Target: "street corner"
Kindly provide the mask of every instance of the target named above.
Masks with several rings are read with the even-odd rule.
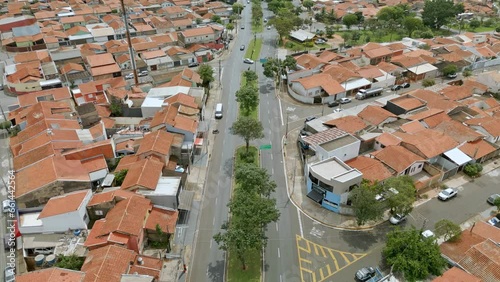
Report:
[[[331,280],[332,276],[348,266],[359,260],[367,255],[366,253],[353,253],[345,252],[326,247],[312,242],[296,234],[296,245],[298,252],[298,256],[301,279],[302,282],[319,282]]]

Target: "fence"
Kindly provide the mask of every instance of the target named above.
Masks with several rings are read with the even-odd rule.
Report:
[[[475,70],[478,69],[490,67],[500,65],[500,58],[498,58],[491,60],[487,60],[475,62],[471,65],[471,69]]]

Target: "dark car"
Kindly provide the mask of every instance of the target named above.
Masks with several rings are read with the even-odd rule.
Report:
[[[242,51],[245,49],[245,45],[241,45],[240,48],[241,52]]]
[[[397,91],[401,89],[402,88],[401,85],[393,85],[391,88],[392,91]]]
[[[339,101],[333,101],[328,103],[328,107],[334,107],[339,105],[340,104]]]
[[[406,82],[400,85],[402,88],[409,88],[410,87],[410,83],[406,83]]]
[[[196,67],[200,64],[197,62],[191,62],[193,63],[189,63],[188,66],[189,67]]]
[[[372,267],[364,267],[356,272],[356,279],[359,281],[366,281],[375,276],[376,272],[374,268]]]
[[[306,117],[305,122],[308,122],[313,120],[317,118],[314,116],[308,116],[310,117]]]

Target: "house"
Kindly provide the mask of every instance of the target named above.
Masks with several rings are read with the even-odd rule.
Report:
[[[485,85],[489,88],[489,91],[494,92],[499,92],[500,90],[500,71],[496,70],[495,70],[490,71],[481,73],[482,74],[475,77],[476,81]]]
[[[120,282],[125,280],[136,281],[160,281],[160,277],[163,264],[161,259],[138,254],[137,252],[115,245],[111,245],[92,250],[89,252],[82,266],[81,271],[85,273],[85,282],[96,282],[100,281],[115,282]]]
[[[119,202],[137,195],[136,193],[129,191],[122,190],[117,187],[115,188],[106,189],[100,193],[94,193],[91,198],[87,205],[87,213],[89,216],[90,220],[94,221],[105,218],[110,210]]]
[[[393,53],[391,49],[378,43],[370,42],[361,47],[361,49],[366,58],[370,59],[370,64],[372,65],[376,65],[380,63],[381,62],[388,62],[391,60]]]
[[[51,268],[42,269],[24,273],[16,275],[15,281],[20,282],[26,282],[37,281],[42,282],[57,281],[63,277],[65,282],[80,282],[85,281],[85,273],[81,271],[70,270],[68,269],[56,267],[49,267]]]
[[[71,106],[73,102],[71,93],[68,87],[64,87],[62,88],[58,88],[39,91],[32,92],[22,95],[18,95],[18,105],[23,108],[34,105],[42,101],[48,101],[63,102]]]
[[[134,191],[140,189],[147,189],[152,190],[156,189],[156,187],[160,178],[164,164],[158,160],[154,157],[150,157],[138,161],[131,165],[126,176],[125,177],[121,186],[121,189],[125,190]]]
[[[415,110],[420,109],[426,106],[425,102],[421,100],[408,95],[404,95],[387,101],[387,102],[384,108],[388,111],[398,116],[399,115],[414,111]]]
[[[117,77],[121,76],[121,70],[111,54],[109,53],[102,53],[104,54],[91,55],[86,57],[85,59],[87,63],[87,68],[94,80],[99,80],[109,78]]]
[[[500,139],[500,118],[496,117],[484,117],[482,118],[474,118],[466,120],[464,123],[481,134],[485,136],[485,140],[489,141],[491,143],[497,143]]]
[[[440,276],[431,281],[433,282],[482,282],[483,280],[459,268],[455,266],[450,269],[446,271]]]
[[[423,158],[413,153],[405,148],[401,146],[395,146],[391,145],[384,148],[378,151],[372,152],[370,155],[384,164],[394,171],[396,176],[407,175],[411,176],[417,174],[422,171],[425,161]]]
[[[478,139],[478,140],[466,142],[457,148],[464,153],[477,163],[482,163],[495,157],[499,155],[500,148],[498,145],[494,144],[482,139]]]
[[[163,130],[159,130],[145,135],[141,141],[138,149],[136,155],[141,159],[145,159],[151,156],[155,156],[159,160],[165,165],[168,164],[170,156],[170,149],[173,143],[174,135]]]
[[[383,183],[386,179],[391,178],[394,174],[393,170],[392,170],[380,161],[376,159],[365,156],[359,156],[345,162],[348,166],[358,170],[363,174],[363,179],[370,181],[372,183],[378,182],[379,183]]]
[[[297,68],[300,69],[308,69],[316,71],[318,71],[324,66],[329,63],[327,61],[312,54],[303,54],[296,57],[295,58],[297,64]]]
[[[41,212],[26,213],[20,215],[20,222],[19,229],[22,234],[43,233],[63,233],[68,231],[66,230],[86,229],[89,222],[89,218],[87,214],[86,205],[90,201],[92,194],[91,189],[85,189],[87,190],[78,191],[58,196],[52,197],[43,208]]]
[[[393,122],[397,120],[397,116],[381,107],[370,105],[369,105],[359,112],[357,116],[361,118],[365,121],[377,127],[378,128],[380,128],[384,126],[384,124]]]
[[[150,124],[151,131],[161,130],[165,130],[172,133],[177,133],[181,134],[185,136],[185,141],[193,142],[197,132],[198,124],[197,120],[183,115],[178,113],[178,108],[173,105],[169,105],[156,113],[152,120]]]
[[[142,59],[143,59],[147,66],[148,70],[153,71],[161,70],[169,68],[172,68],[174,65],[173,60],[162,50],[153,50],[155,51],[150,51],[141,53],[140,55]]]
[[[345,97],[345,89],[336,81],[332,79],[329,75],[325,74],[314,74],[310,76],[291,81],[289,91],[293,91],[295,95],[303,96],[307,98],[312,99],[311,103],[326,103],[338,100],[341,98]]]
[[[221,38],[222,33],[215,30],[210,26],[203,27],[198,27],[185,30],[178,32],[179,43],[183,46],[200,43],[199,44],[215,42]]]
[[[303,138],[303,142],[309,145],[309,148],[315,152],[319,161],[321,161],[335,157],[342,161],[346,161],[358,156],[361,141],[350,134],[338,128],[331,128]]]
[[[61,80],[65,86],[69,87],[74,85],[78,85],[84,83],[89,82],[91,79],[89,72],[85,70],[84,66],[80,64],[72,63],[70,62],[65,64],[60,67]]]
[[[318,203],[323,207],[331,211],[338,213],[348,213],[349,211],[348,200],[349,192],[360,185],[363,177],[362,173],[356,169],[350,167],[335,156],[318,162],[307,164],[305,173],[307,190],[307,197]]]

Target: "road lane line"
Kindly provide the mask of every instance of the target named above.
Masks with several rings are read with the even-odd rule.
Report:
[[[270,174],[274,175],[274,168],[272,168],[271,171],[272,173]]]
[[[273,155],[271,153],[270,157],[272,161],[273,159]]]
[[[278,100],[279,104],[280,112],[280,117],[282,126],[284,126],[284,122],[282,109],[281,100]]]
[[[213,219],[213,226],[215,226],[215,216]]]
[[[302,223],[300,210],[297,207],[297,212],[299,224],[299,226],[301,237],[304,237],[303,232],[303,227]]]
[[[211,238],[210,243],[210,249],[212,249],[212,245],[213,241]]]
[[[282,279],[282,274],[280,274],[280,282],[284,281]]]
[[[279,231],[278,224],[276,221],[275,225],[276,223],[276,231],[278,232]]]
[[[215,204],[217,207],[218,198],[216,198],[215,200]]]
[[[278,256],[280,259],[281,255],[280,257],[280,251],[279,246],[277,250],[278,252]]]

